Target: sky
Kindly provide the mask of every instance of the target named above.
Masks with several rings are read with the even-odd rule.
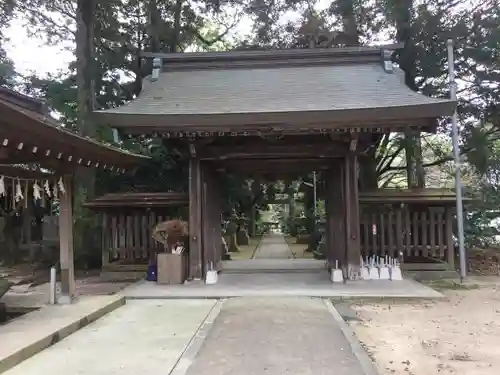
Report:
[[[21,75],[26,75],[32,72],[41,77],[61,71],[65,71],[67,66],[73,59],[73,53],[66,49],[71,46],[71,44],[51,46],[46,45],[43,39],[29,36],[23,19],[14,19],[5,34],[8,40],[5,46],[8,56],[14,61],[16,69]],[[235,29],[234,35],[244,35],[250,33],[252,21],[247,17],[243,17]],[[324,9],[329,6],[330,0],[319,0],[317,3],[317,9]],[[284,22],[297,16],[291,15],[283,19]]]
[[[23,19],[14,19],[5,34],[9,40],[5,46],[9,57],[14,61],[17,71],[24,75],[34,72],[39,76],[45,76],[48,74],[54,74],[60,71],[64,71],[68,65],[73,59],[73,53],[66,49],[71,46],[71,42],[64,45],[48,46],[42,39],[29,36]],[[244,17],[237,26],[233,34],[236,35],[244,35],[250,33],[252,21],[248,17]],[[319,10],[327,8],[332,0],[318,0],[315,7]],[[478,0],[465,0],[462,5],[469,8]],[[283,23],[298,16],[291,13],[283,18]]]
[[[13,20],[10,27],[5,34],[9,41],[5,46],[8,55],[14,62],[17,71],[24,75],[33,72],[40,76],[45,76],[50,73],[56,73],[60,70],[64,70],[72,60],[73,56],[72,52],[64,49],[65,45],[50,46],[46,45],[42,39],[29,36],[24,24],[24,20]]]

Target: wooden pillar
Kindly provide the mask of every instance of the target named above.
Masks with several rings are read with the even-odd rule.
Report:
[[[345,221],[345,233],[347,272],[348,278],[352,280],[358,279],[360,274],[360,258],[361,254],[360,233],[359,204],[358,177],[357,169],[358,169],[356,154],[351,153],[345,158],[344,171],[344,175]]]
[[[109,233],[108,216],[106,211],[105,211],[101,214],[102,224],[101,246],[102,258],[102,269],[109,265],[110,257],[110,251],[109,253],[110,248]]]
[[[223,257],[222,236],[222,227],[221,223],[223,198],[221,193],[222,191],[219,176],[214,172],[213,176],[214,178],[214,192],[215,196],[214,201],[214,215],[215,237],[215,244],[217,252],[216,263],[217,269],[220,270],[221,268],[221,262]]]
[[[202,193],[202,185],[200,159],[193,158],[189,160],[189,273],[188,278],[202,278],[203,274],[202,255]]]
[[[345,224],[344,222],[345,208],[343,196],[344,192],[342,187],[343,175],[343,166],[340,161],[336,161],[327,172],[326,185],[325,204],[327,219],[325,236],[327,241],[327,253],[330,267],[334,267],[337,260],[339,267],[343,267],[345,260]]]
[[[335,263],[334,254],[334,245],[333,235],[334,207],[333,209],[334,198],[332,195],[332,177],[333,171],[329,170],[325,172],[325,214],[326,218],[324,234],[325,238],[324,239],[325,244],[326,258],[329,268],[334,267]]]
[[[63,180],[64,182],[66,193],[61,195],[60,201],[59,224],[60,255],[61,281],[61,294],[58,302],[64,304],[68,304],[72,302],[76,296],[76,291],[74,267],[73,231],[72,194],[73,196],[72,176],[64,176]]]
[[[216,209],[216,189],[214,185],[214,179],[213,172],[209,165],[202,162],[202,169],[203,193],[202,221],[203,235],[203,254],[202,258],[204,262],[203,265],[214,269],[217,267],[217,260],[216,237],[215,222],[214,218]]]

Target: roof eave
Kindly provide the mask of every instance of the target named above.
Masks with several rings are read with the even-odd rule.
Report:
[[[80,151],[80,158],[83,158],[85,153],[91,154],[93,159],[98,159],[89,164],[85,163],[80,165],[87,167],[96,167],[96,163],[103,165],[106,163],[115,165],[119,169],[129,169],[145,160],[151,159],[148,156],[137,154],[108,145],[88,137],[81,136],[62,127],[54,120],[46,115],[31,110],[27,108],[21,107],[12,102],[4,100],[0,98],[0,110],[5,115],[3,132],[5,137],[11,133],[11,138],[15,139],[23,136],[23,131],[32,135],[26,143],[46,142],[48,140],[72,147],[74,151]],[[65,153],[64,158],[71,156],[72,162],[63,160],[62,156],[53,160],[61,165],[76,165],[77,158],[76,155],[66,155]],[[54,158],[54,154],[59,154],[61,150],[53,150],[49,156],[40,156],[41,163],[51,158]],[[39,150],[48,149],[40,144],[34,144]],[[18,140],[24,142],[24,138]]]
[[[456,102],[448,100],[436,100],[436,102],[417,105],[394,107],[366,108],[318,111],[269,112],[249,113],[158,114],[140,114],[124,113],[119,110],[95,111],[95,118],[100,123],[124,130],[136,132],[142,130],[148,132],[154,129],[158,131],[218,131],[241,131],[254,127],[299,127],[322,128],[326,126],[333,129],[340,124],[355,124],[350,127],[377,127],[379,122],[398,121],[409,126],[413,122],[422,124],[426,121],[428,127],[429,120],[452,115],[456,107]]]

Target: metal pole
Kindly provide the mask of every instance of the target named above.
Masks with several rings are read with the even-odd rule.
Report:
[[[456,211],[458,235],[459,256],[460,266],[460,279],[462,283],[467,274],[464,244],[464,225],[463,214],[462,191],[460,164],[460,158],[458,141],[457,110],[455,109],[451,119],[452,121],[452,137],[453,153],[455,168],[455,179],[456,201]],[[457,101],[457,87],[455,79],[454,58],[453,40],[448,39],[447,44],[450,93],[450,100]]]

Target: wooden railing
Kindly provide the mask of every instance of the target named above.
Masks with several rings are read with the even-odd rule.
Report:
[[[402,252],[403,258],[430,258],[447,262],[452,266],[454,261],[454,253],[453,230],[454,214],[451,207],[427,206],[419,206],[391,207],[385,210],[383,205],[367,205],[362,207],[360,220],[361,230],[361,251],[363,256],[385,256],[398,257]]]
[[[102,234],[103,266],[112,262],[121,261],[132,264],[137,263],[146,263],[153,257],[156,252],[161,251],[163,245],[159,243],[152,238],[152,230],[158,223],[171,219],[167,215],[151,211],[139,210],[128,214],[107,212],[102,214]]]

